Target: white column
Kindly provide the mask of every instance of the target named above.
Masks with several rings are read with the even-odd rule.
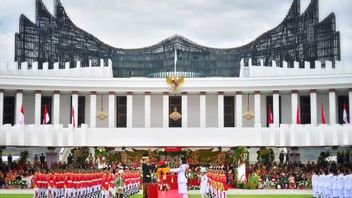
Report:
[[[34,121],[35,125],[40,125],[41,123],[41,119],[40,121],[41,117],[41,92],[39,91],[35,91],[35,104]]]
[[[273,111],[272,109],[273,117],[273,122],[274,126],[279,127],[280,125],[280,110],[279,97],[279,93],[278,91],[274,91],[273,94]]]
[[[16,124],[20,124],[20,119],[19,115],[21,107],[23,103],[23,92],[21,90],[17,90],[16,95],[15,110],[15,119],[16,123],[15,121]],[[26,116],[26,114],[25,107],[24,108],[24,112]]]
[[[205,92],[201,92],[200,95],[200,126],[201,128],[205,128],[206,126],[206,97]]]
[[[144,120],[144,124],[145,128],[150,128],[151,126],[151,97],[150,92],[145,92],[145,103]]]
[[[188,126],[188,97],[186,92],[183,92],[181,98],[182,102],[181,100],[182,110],[181,110],[182,112],[182,128],[187,128]]]
[[[317,125],[317,94],[315,90],[311,90],[310,95],[310,104],[311,120],[311,124],[313,125]]]
[[[243,114],[242,105],[242,93],[240,92],[236,92],[236,99],[235,103],[236,107],[235,109],[236,113],[236,122],[235,126],[238,127],[242,127],[242,112]]]
[[[111,128],[115,128],[116,126],[116,97],[114,92],[109,92],[108,99],[108,105],[109,103],[108,107],[109,111],[108,109],[108,127]]]
[[[126,103],[127,107],[126,111],[127,115],[126,122],[126,127],[128,128],[132,128],[133,122],[133,97],[132,92],[127,92],[127,99]]]
[[[60,92],[58,91],[54,91],[53,98],[53,122],[52,120],[53,125],[57,125],[60,124]]]
[[[335,90],[329,90],[329,112],[330,124],[329,122],[330,126],[332,124],[336,124],[336,105],[337,107],[336,102],[336,94]]]
[[[351,125],[352,121],[352,89],[349,89],[349,94],[348,92],[349,98],[349,116],[348,119],[349,117],[349,122]]]
[[[169,126],[169,96],[168,92],[164,92],[163,95],[163,128],[168,128]]]
[[[0,128],[3,124],[3,115],[4,109],[3,111],[4,101],[4,94],[3,90],[0,90]]]
[[[224,126],[224,93],[222,92],[218,92],[218,128],[223,128]]]
[[[72,92],[72,103],[71,105],[74,110],[74,119],[75,123],[74,121],[76,127],[78,127],[78,92]],[[72,122],[71,123],[72,125]]]
[[[95,128],[96,126],[96,115],[97,97],[97,93],[94,91],[93,90],[90,94],[90,128]]]
[[[298,105],[298,92],[296,91],[292,91],[291,96],[291,122],[292,124],[296,124],[297,109]]]
[[[254,116],[255,122],[255,127],[261,127],[261,95],[259,91],[256,91],[254,94],[254,99],[255,107],[254,106],[255,113],[255,118]]]

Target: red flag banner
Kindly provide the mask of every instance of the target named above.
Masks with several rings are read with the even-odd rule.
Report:
[[[322,104],[321,116],[322,124],[326,124],[325,114],[324,109],[324,105]]]
[[[75,122],[75,117],[74,106],[72,106],[71,118],[73,127],[75,128],[76,127]]]
[[[43,119],[43,125],[47,124],[48,122],[49,124],[50,119],[48,111],[47,105],[44,106],[44,111],[43,116],[44,114]]]
[[[270,105],[269,110],[269,117],[268,122],[269,126],[271,124],[273,124],[273,119],[272,108]]]
[[[19,114],[19,124],[25,124],[25,121],[24,108],[22,103],[21,108]]]
[[[301,124],[300,116],[300,112],[299,107],[297,107],[296,120],[296,124]]]

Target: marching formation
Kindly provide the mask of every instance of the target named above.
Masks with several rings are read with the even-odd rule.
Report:
[[[334,173],[329,171],[318,173],[314,173],[312,177],[312,187],[313,197],[318,198],[318,197],[325,198],[335,197],[344,198],[351,198],[352,196],[352,171],[347,172],[343,173],[342,171],[338,170]]]
[[[215,198],[226,198],[227,196],[227,195],[226,191],[228,190],[228,186],[226,182],[226,176],[225,171],[221,170],[212,170],[210,169],[207,174],[209,190],[210,197]]]
[[[118,197],[117,198],[129,197],[130,195],[138,193],[140,188],[140,175],[139,171],[131,171],[127,170],[126,172],[121,169],[116,173],[109,171],[102,172],[97,170],[88,171],[82,170],[72,170],[51,172],[47,174],[43,172],[39,171],[35,174],[33,180],[35,193],[34,198],[40,198],[44,197],[53,198],[66,198],[89,197],[93,198],[97,197],[108,198]]]

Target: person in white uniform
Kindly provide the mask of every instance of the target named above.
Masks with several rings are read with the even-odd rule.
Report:
[[[334,197],[339,197],[338,182],[338,175],[336,172],[332,177],[332,192],[331,196]]]
[[[348,171],[346,175],[345,178],[346,176],[345,185],[345,197],[347,198],[351,198],[352,196],[352,172],[350,169],[349,173]]]
[[[317,180],[317,186],[318,190],[317,188],[318,194],[318,198],[319,196],[322,197],[323,195],[324,185],[323,180],[324,174],[323,176],[322,172],[319,172],[319,174]]]
[[[338,181],[338,187],[337,185],[338,193],[338,197],[339,197],[343,198],[344,196],[344,190],[343,192],[344,184],[344,176],[340,170],[337,171],[338,177],[337,175]]]
[[[188,196],[187,181],[187,177],[186,179],[185,173],[188,168],[187,161],[186,163],[186,158],[181,158],[179,162],[180,166],[178,167],[180,168],[170,169],[170,172],[177,173],[178,187],[178,193],[182,195],[183,198],[187,198]]]
[[[313,172],[312,179],[312,191],[313,197],[317,198],[319,197],[318,184],[318,174],[317,176],[316,172]]]
[[[201,171],[200,186],[200,193],[202,197],[202,198],[206,198],[209,191],[208,180],[208,178],[206,174],[204,173],[206,173],[206,169],[205,167],[201,167],[200,173]]]

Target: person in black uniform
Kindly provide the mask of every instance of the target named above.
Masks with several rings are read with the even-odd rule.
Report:
[[[143,198],[148,198],[148,185],[151,181],[151,175],[150,170],[155,168],[155,166],[151,165],[149,165],[149,157],[147,156],[143,156],[142,161],[142,166],[143,182]]]

